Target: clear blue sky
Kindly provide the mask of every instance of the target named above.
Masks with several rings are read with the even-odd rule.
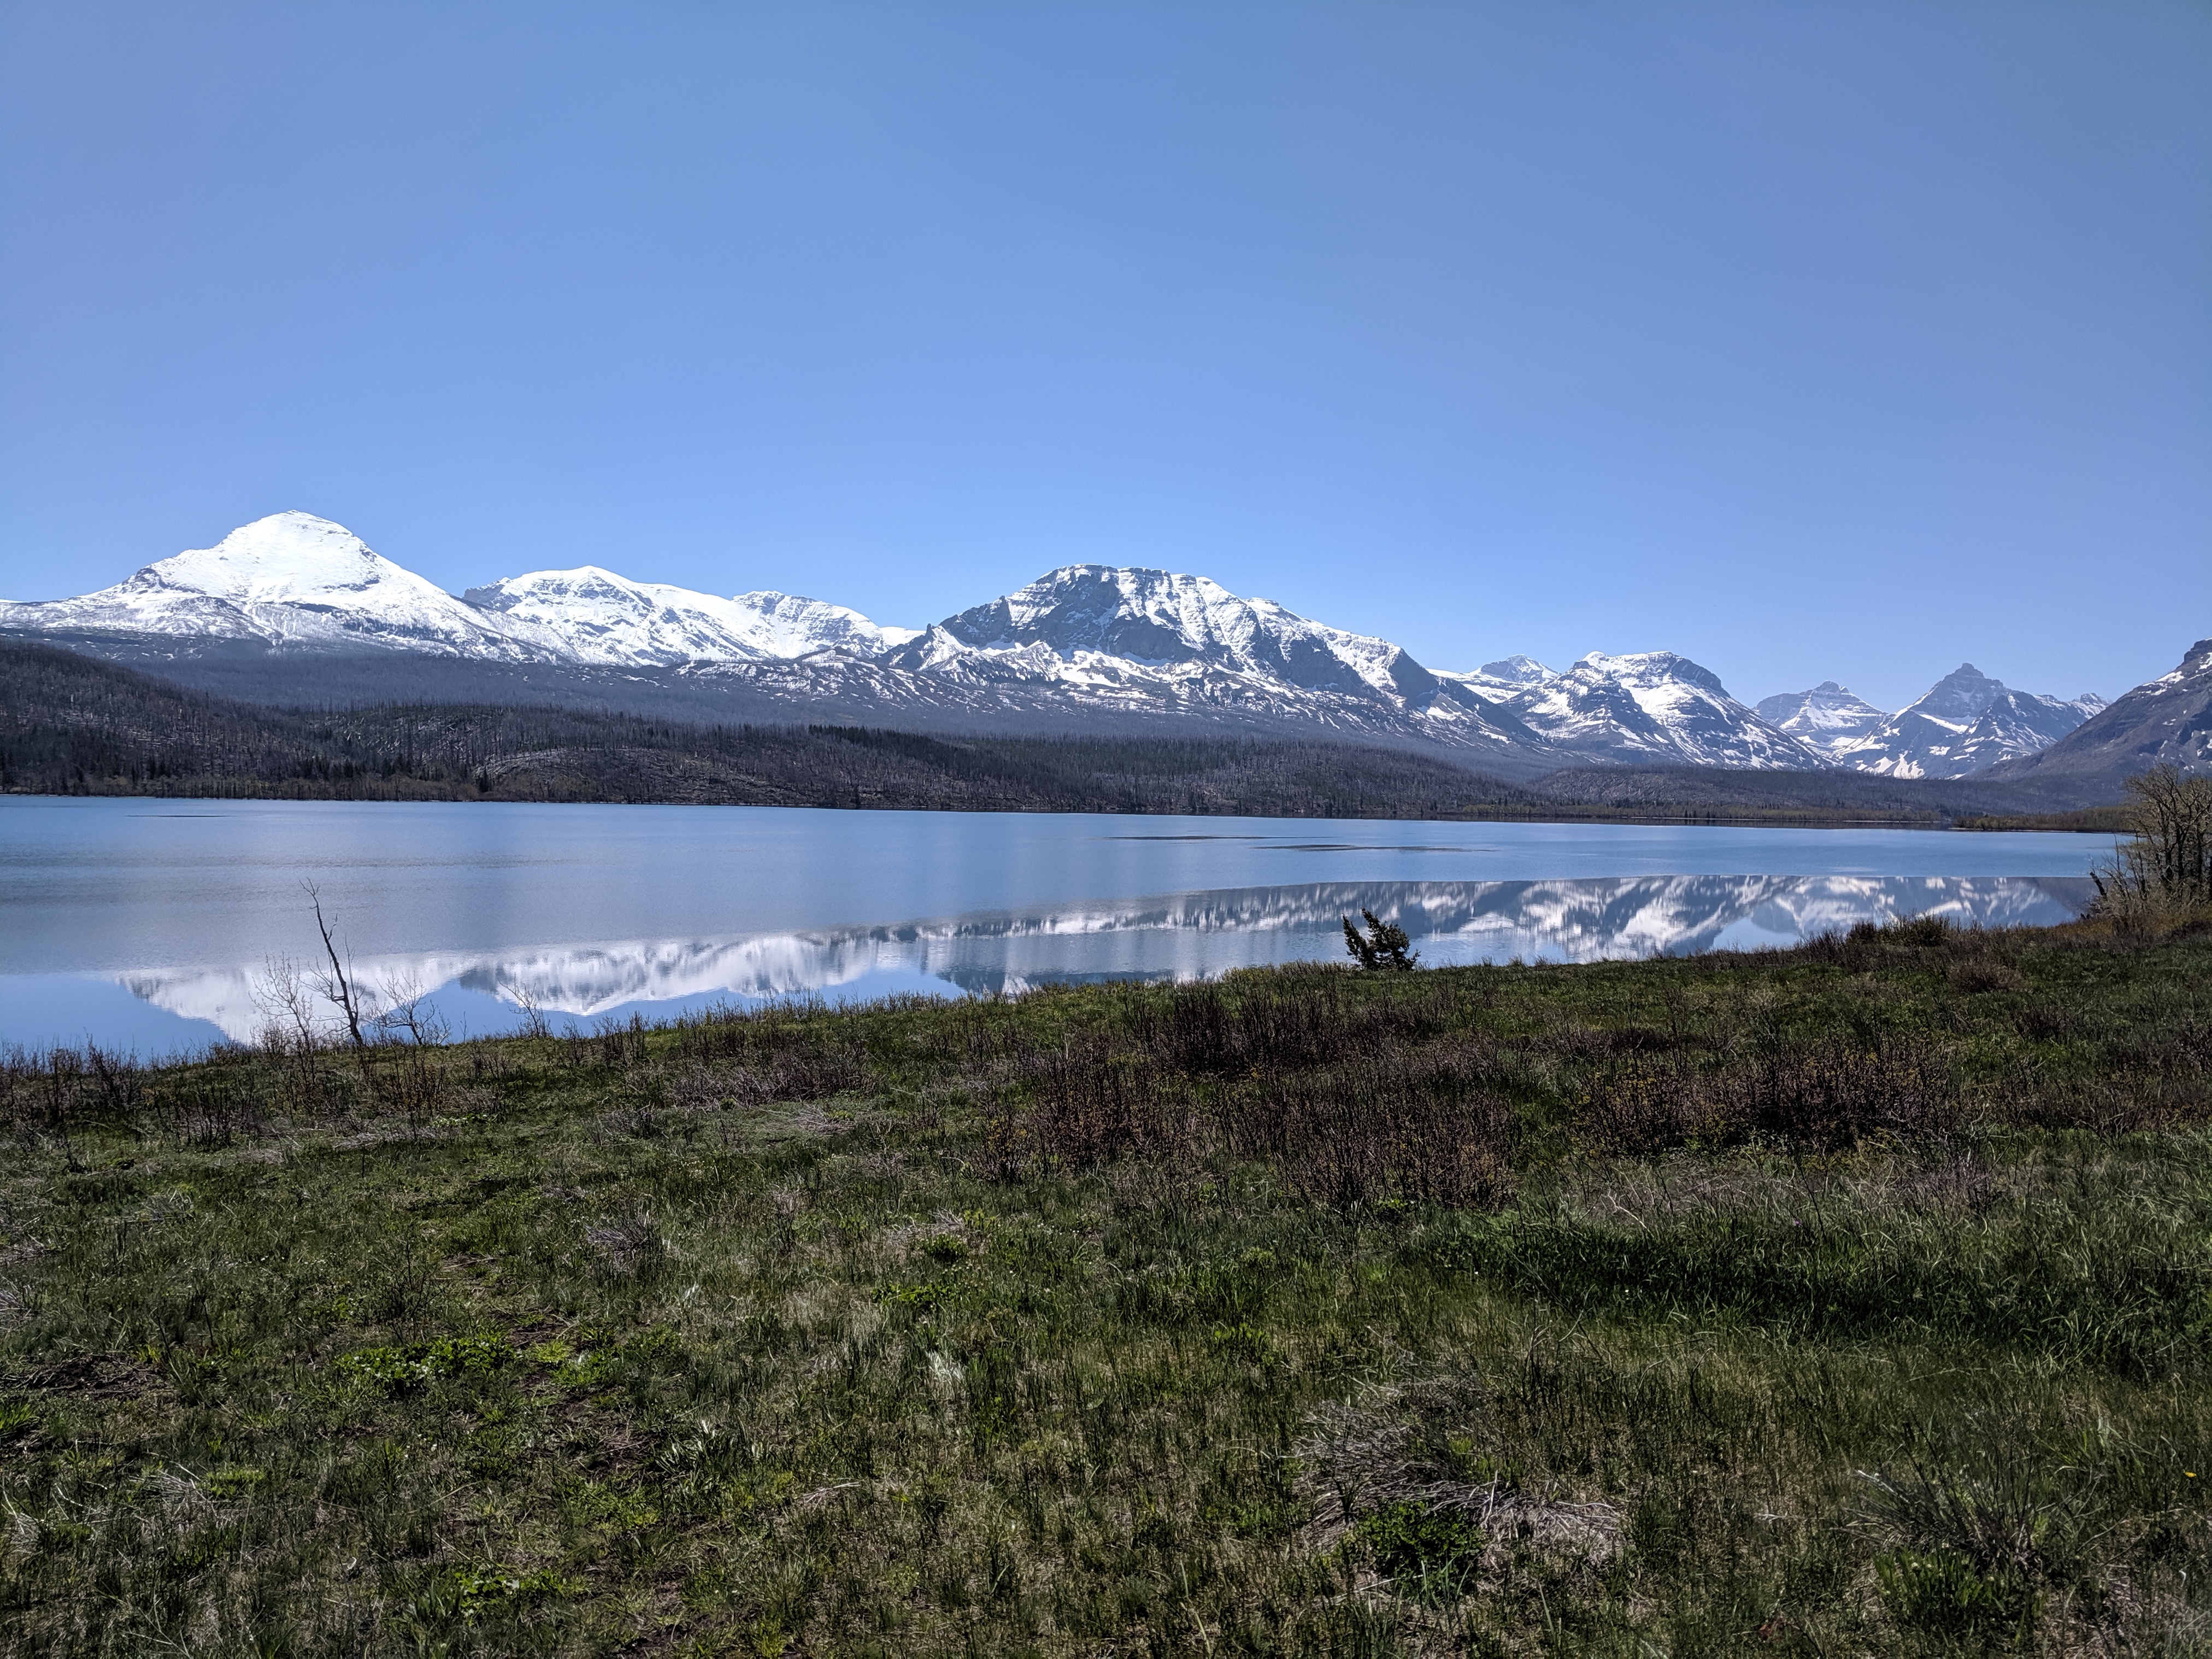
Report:
[[[851,603],[886,622],[926,622],[1076,559],[1188,568],[1459,668],[1519,649],[1559,665],[1589,649],[1681,649],[1748,698],[1832,677],[1895,706],[1964,659],[2028,690],[2118,693],[2212,631],[2212,8],[2200,3],[1400,3],[489,4],[10,3],[0,11],[0,594],[37,599],[86,590],[271,510],[316,511],[449,587],[580,562],[720,592],[770,586]]]

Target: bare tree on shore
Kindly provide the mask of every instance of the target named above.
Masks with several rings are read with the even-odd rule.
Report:
[[[307,975],[290,956],[274,952],[265,957],[262,971],[252,978],[250,994],[273,1036],[270,1039],[305,1055],[314,1052],[322,1043],[318,996]]]
[[[411,969],[386,981],[383,988],[386,1006],[376,1020],[382,1030],[394,1035],[404,1034],[416,1048],[442,1046],[451,1036],[450,1024],[428,1000],[428,992]]]
[[[2212,776],[2185,776],[2179,766],[2168,762],[2126,781],[2133,833],[2093,875],[2100,894],[2096,911],[2122,920],[2183,915],[2212,909]]]
[[[366,1070],[369,1042],[362,1027],[375,1015],[355,975],[349,971],[350,952],[343,960],[335,941],[332,927],[320,905],[319,888],[310,881],[302,885],[310,899],[318,928],[329,963],[329,970],[315,976],[316,990],[325,1001],[338,1011],[351,1040],[358,1060]]]

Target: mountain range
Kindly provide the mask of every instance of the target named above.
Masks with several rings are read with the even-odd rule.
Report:
[[[1965,664],[1905,708],[1886,714],[1832,682],[1746,706],[1707,669],[1674,653],[1591,653],[1560,672],[1522,655],[1465,672],[1431,670],[1392,641],[1337,629],[1197,576],[1136,568],[1074,564],[922,629],[884,626],[840,605],[763,590],[720,597],[587,567],[510,576],[456,596],[376,553],[338,524],[295,511],[240,526],[216,546],[158,560],[116,586],[71,599],[0,603],[0,634],[34,636],[121,659],[181,664],[223,653],[307,671],[289,683],[326,682],[332,659],[429,660],[503,669],[542,689],[550,671],[586,676],[603,700],[641,708],[647,692],[678,690],[701,714],[725,700],[733,710],[939,728],[963,723],[1054,730],[1206,725],[1326,731],[1440,750],[1475,768],[1512,778],[1586,765],[1859,771],[1903,778],[1955,778],[2026,763],[2113,712],[2094,693],[2069,699],[2014,690]]]
[[[2069,700],[2015,690],[1983,674],[1969,662],[1946,676],[1921,697],[1895,714],[1886,714],[1831,680],[1808,691],[1773,696],[1755,705],[1761,717],[1818,749],[1832,765],[1900,778],[1960,778],[2037,750],[2068,734],[2108,705],[2094,691]]]

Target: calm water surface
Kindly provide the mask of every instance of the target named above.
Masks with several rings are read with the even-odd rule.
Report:
[[[1988,924],[2058,921],[2087,902],[2087,872],[2111,838],[2072,835],[847,811],[730,807],[188,802],[0,797],[0,1042],[98,1042],[158,1053],[253,1035],[265,1021],[255,995],[272,957],[308,962],[319,950],[304,887],[314,884],[368,984],[424,988],[460,1032],[509,1029],[519,998],[574,1020],[794,994],[866,997],[897,990],[989,992],[1052,979],[1192,976],[1243,965],[1341,955],[1339,916],[1366,908],[1407,927],[1430,963],[1626,956],[1790,943],[1826,929],[1929,911]]]

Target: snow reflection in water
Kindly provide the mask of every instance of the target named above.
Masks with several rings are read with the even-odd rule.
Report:
[[[1655,877],[1545,881],[1315,884],[1206,891],[1112,905],[1067,905],[898,925],[740,936],[363,957],[357,971],[380,994],[405,985],[427,988],[459,1030],[487,1033],[513,1027],[520,1001],[569,1021],[796,996],[868,997],[897,990],[992,994],[1054,981],[1194,978],[1246,966],[1341,956],[1340,917],[1369,909],[1406,927],[1431,965],[1534,958],[1575,961],[1786,945],[1860,922],[1939,913],[1964,926],[2048,925],[2075,916],[2091,896],[2087,881],[2075,878],[1813,877]],[[143,1002],[204,1025],[181,1028],[176,1047],[214,1033],[250,1042],[264,1020],[253,995],[259,964],[112,975]]]

